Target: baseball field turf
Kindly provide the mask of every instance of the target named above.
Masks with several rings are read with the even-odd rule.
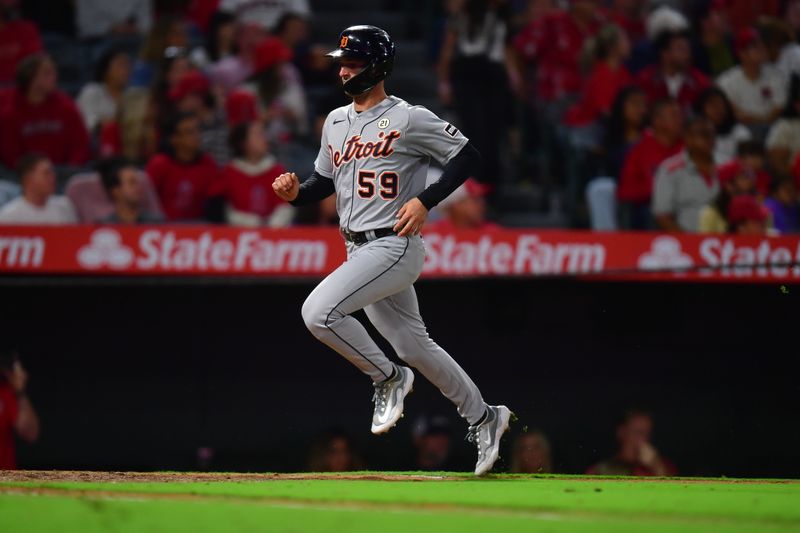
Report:
[[[378,533],[438,531],[497,533],[512,531],[682,531],[800,531],[800,482],[775,480],[685,479],[652,480],[550,476],[521,476],[499,475],[478,479],[462,474],[380,473],[370,472],[342,475],[123,473],[54,472],[0,472],[0,530],[6,533],[48,531],[92,533],[102,531],[186,531],[363,532]]]

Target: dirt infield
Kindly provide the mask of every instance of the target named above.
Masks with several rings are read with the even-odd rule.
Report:
[[[464,478],[454,476],[385,474],[335,474],[337,475],[294,473],[290,474],[282,473],[192,473],[170,472],[133,472],[113,471],[109,472],[89,471],[34,471],[18,470],[6,471],[0,470],[0,482],[76,482],[99,483],[123,483],[142,482],[146,483],[177,482],[240,482],[298,480],[322,480],[326,479],[380,481],[427,481],[460,480]]]
[[[330,474],[308,473],[232,473],[174,472],[74,471],[0,470],[0,482],[75,482],[98,483],[138,483],[245,482],[303,480],[387,481],[392,482],[468,481],[477,479],[470,476],[460,476],[436,474],[427,475],[418,473],[408,474],[374,473]],[[728,483],[737,484],[760,483],[800,483],[800,480],[758,480],[736,479],[682,478],[659,478],[641,477],[639,478],[618,478],[625,481],[689,483]],[[602,478],[587,476],[566,477],[571,481],[595,482]],[[497,477],[490,475],[485,479],[500,479],[511,480],[520,478],[507,476]],[[545,479],[557,476],[540,475],[536,478]]]

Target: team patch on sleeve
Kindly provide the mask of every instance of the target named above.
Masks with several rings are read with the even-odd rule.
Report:
[[[449,136],[454,137],[459,133],[459,131],[456,127],[449,123],[445,126],[444,130]]]

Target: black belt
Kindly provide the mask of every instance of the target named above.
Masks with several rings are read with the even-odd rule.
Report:
[[[373,230],[369,230],[361,232],[351,232],[340,227],[340,232],[345,240],[360,246],[370,241],[396,234],[393,228],[384,228]]]

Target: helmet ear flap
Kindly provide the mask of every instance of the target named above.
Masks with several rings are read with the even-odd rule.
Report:
[[[380,69],[380,63],[378,59],[373,57],[361,71],[344,83],[343,87],[344,93],[351,97],[360,95],[371,89],[386,77],[389,74],[384,69]]]

